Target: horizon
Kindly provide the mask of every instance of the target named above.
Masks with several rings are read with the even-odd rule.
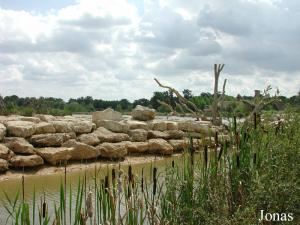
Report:
[[[195,94],[213,91],[213,64],[218,62],[226,64],[221,74],[219,87],[227,78],[226,95],[235,96],[239,94],[251,97],[255,89],[263,90],[268,85],[272,86],[271,96],[278,87],[281,95],[288,97],[297,95],[300,90],[300,66],[297,60],[300,56],[300,46],[297,38],[300,33],[298,23],[299,19],[300,2],[296,0],[287,1],[269,0],[237,0],[229,2],[218,0],[191,1],[185,2],[174,0],[97,0],[93,1],[85,0],[40,1],[2,0],[0,4],[0,31],[3,35],[0,39],[0,95],[5,96],[14,95],[36,97],[49,96],[66,100],[86,96],[104,100],[127,99],[131,101],[142,98],[150,99],[154,91],[164,92],[152,79],[156,76],[160,81],[177,89],[181,92],[185,89],[189,89]]]

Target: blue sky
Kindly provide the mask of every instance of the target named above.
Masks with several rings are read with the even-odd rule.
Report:
[[[5,96],[16,94],[22,96],[52,96],[66,99],[89,95],[95,98],[110,99],[126,98],[132,100],[151,96],[154,91],[162,91],[153,80],[154,77],[180,90],[188,88],[196,94],[203,92],[212,92],[213,84],[213,63],[226,63],[221,79],[228,78],[227,93],[231,95],[252,95],[254,89],[263,89],[270,84],[274,89],[279,88],[281,94],[289,96],[297,94],[300,89],[300,44],[298,38],[300,34],[300,1],[296,0],[283,1],[279,0],[234,0],[230,1],[216,0],[143,0],[76,0],[51,1],[31,0],[0,0],[0,94]]]

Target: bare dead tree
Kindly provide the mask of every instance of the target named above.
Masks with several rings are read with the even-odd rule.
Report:
[[[192,102],[183,97],[177,90],[172,87],[162,84],[157,78],[154,79],[156,82],[160,87],[168,89],[171,92],[175,94],[178,100],[176,103],[177,108],[182,112],[186,111],[191,113],[192,114],[193,114],[198,120],[203,113],[202,110],[201,110]],[[171,111],[175,113],[175,112],[177,113],[176,109],[175,109],[170,105],[164,102],[160,101],[158,101],[159,103],[167,108]]]
[[[261,112],[265,107],[274,103],[277,101],[280,101],[277,96],[279,95],[279,90],[277,89],[274,96],[272,97],[270,97],[270,92],[272,88],[269,84],[264,91],[263,94],[263,95],[255,97],[252,101],[241,99],[242,102],[250,108],[252,109],[252,111],[249,116],[250,119],[256,112],[257,115],[261,113]]]
[[[218,110],[218,106],[221,107],[223,106],[225,94],[225,91],[227,79],[224,80],[223,86],[223,90],[221,96],[219,96],[219,94],[218,87],[220,74],[223,69],[225,65],[226,64],[214,64],[214,94],[213,103],[211,107],[212,115],[212,122],[214,125],[218,125],[221,121],[218,118],[219,114]]]

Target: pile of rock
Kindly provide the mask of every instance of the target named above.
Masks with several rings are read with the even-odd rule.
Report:
[[[132,117],[126,119],[119,113],[111,109],[107,109],[103,111],[94,112],[91,120],[87,118],[77,118],[72,116],[58,117],[47,115],[37,115],[34,117],[24,117],[18,116],[0,117],[0,171],[5,171],[10,168],[24,168],[41,166],[46,162],[52,165],[60,164],[72,160],[84,160],[100,158],[115,159],[122,159],[127,155],[133,153],[140,153],[171,154],[175,151],[180,151],[187,147],[187,133],[194,138],[194,145],[202,145],[206,137],[213,136],[217,128],[213,127],[209,122],[181,121],[159,121],[155,120],[155,111],[146,107],[138,106],[132,112]]]

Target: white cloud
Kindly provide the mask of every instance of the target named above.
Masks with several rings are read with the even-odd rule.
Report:
[[[0,9],[0,86],[2,95],[49,96],[66,98],[91,95],[95,98],[112,99],[127,98],[131,100],[151,96],[153,91],[162,90],[153,82],[153,77],[157,77],[181,90],[188,88],[197,93],[212,91],[213,78],[212,71],[214,63],[226,63],[222,79],[228,77],[228,94],[252,94],[254,89],[262,89],[268,84],[279,87],[284,95],[293,95],[299,91],[300,81],[300,67],[297,61],[300,56],[300,44],[296,38],[300,36],[299,22],[300,1],[250,0],[223,1],[219,0],[202,1],[156,0],[144,0],[144,10],[137,9],[142,5],[134,5],[124,0],[81,0],[73,4],[58,10],[45,13]]]

